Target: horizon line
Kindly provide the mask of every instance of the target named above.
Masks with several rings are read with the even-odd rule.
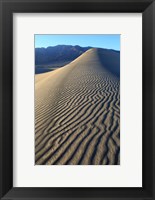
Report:
[[[73,45],[66,44],[68,45],[63,44],[60,44],[53,46],[39,47],[35,47],[35,49],[38,48],[42,48],[46,49],[50,47],[63,46],[74,46],[72,47],[78,46],[84,48],[89,48],[87,47],[93,48],[97,48],[109,50],[119,51],[120,53],[120,50],[115,49],[111,49],[110,47],[110,49],[102,47],[99,47],[87,46]]]

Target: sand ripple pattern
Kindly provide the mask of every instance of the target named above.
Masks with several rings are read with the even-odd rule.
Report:
[[[101,61],[101,57],[96,49],[91,49],[71,63],[61,68],[54,71],[38,75],[36,75],[35,82],[35,164],[38,165],[115,165],[120,164],[120,81],[118,76],[108,71]]]

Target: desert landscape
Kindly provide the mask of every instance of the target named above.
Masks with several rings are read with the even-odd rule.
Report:
[[[120,165],[120,52],[118,51],[99,48],[90,48],[87,49],[69,63],[54,70],[38,74],[35,75],[35,164],[38,165]]]

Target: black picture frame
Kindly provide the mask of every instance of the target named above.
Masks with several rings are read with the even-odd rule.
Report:
[[[154,134],[155,127],[154,123],[155,105],[155,57],[154,53],[155,43],[155,4],[154,0],[84,0],[86,1],[78,0],[17,0],[0,0],[0,195],[1,199],[13,199],[11,200],[20,199],[52,199],[63,200],[72,199],[78,200],[91,199],[93,200],[98,199],[107,199],[111,200],[124,199],[138,199],[155,200],[155,132]],[[143,109],[143,128],[143,188],[62,188],[17,188],[13,187],[13,13],[50,13],[52,12],[84,12],[88,13],[107,12],[125,13],[123,12],[134,13],[142,13],[143,27],[142,31],[143,37],[143,64],[142,68],[143,72]]]

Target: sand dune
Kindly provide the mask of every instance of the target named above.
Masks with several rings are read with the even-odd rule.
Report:
[[[41,74],[35,76],[35,163],[38,165],[88,165],[112,165],[120,163],[120,97],[119,62],[119,56],[118,52],[113,51],[113,53],[100,49],[90,49],[79,57],[69,64],[61,68],[54,71]]]

